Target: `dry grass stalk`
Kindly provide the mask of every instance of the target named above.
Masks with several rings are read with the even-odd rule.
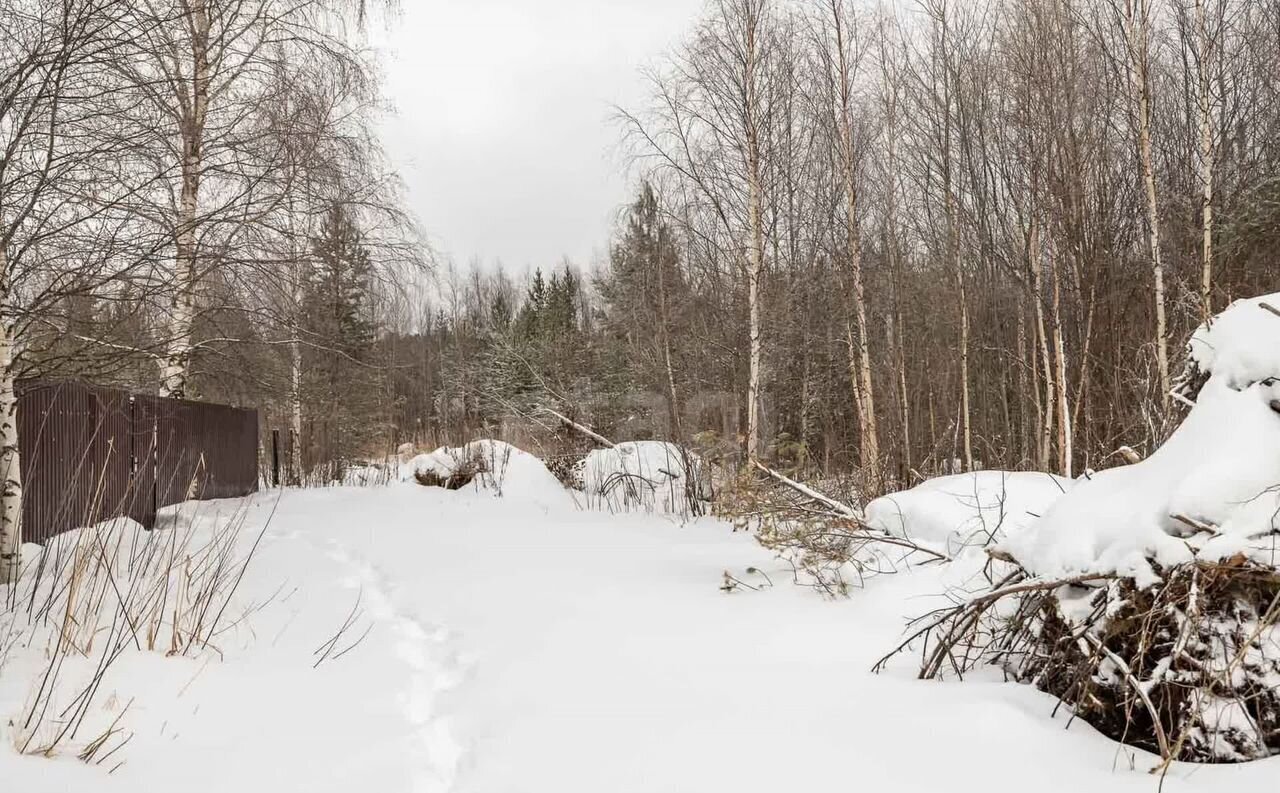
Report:
[[[185,512],[165,530],[147,530],[133,521],[118,518],[57,536],[28,561],[17,584],[7,587],[5,608],[0,611],[0,670],[19,647],[43,644],[45,661],[15,729],[16,747],[24,753],[51,756],[72,745],[82,761],[100,763],[120,750],[129,739],[120,740],[124,711],[93,739],[79,746],[76,740],[113,666],[129,651],[155,651],[162,646],[167,655],[193,655],[208,649],[219,653],[212,640],[227,627],[223,621],[257,547],[257,540],[247,552],[240,550],[246,514],[242,507],[228,519],[215,521],[211,531],[202,527],[198,508]]]

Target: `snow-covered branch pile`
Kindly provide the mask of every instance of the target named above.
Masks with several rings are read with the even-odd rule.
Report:
[[[1192,335],[1183,394],[1195,404],[1169,440],[1146,460],[1097,473],[1080,480],[1038,519],[1000,541],[990,552],[1008,572],[987,592],[961,599],[956,606],[922,617],[912,638],[927,640],[922,677],[959,674],[980,663],[999,663],[1016,676],[1055,694],[1105,734],[1156,751],[1167,761],[1236,762],[1280,753],[1280,554],[1280,313],[1280,294],[1238,302]]]

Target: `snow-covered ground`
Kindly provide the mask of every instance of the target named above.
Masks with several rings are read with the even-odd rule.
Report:
[[[40,662],[16,648],[0,675],[0,788],[19,791],[415,791],[514,792],[875,790],[898,791],[1155,791],[1154,757],[1119,747],[1082,723],[1052,717],[1055,701],[1031,687],[988,679],[945,683],[916,681],[911,656],[899,657],[883,675],[868,670],[901,636],[905,619],[935,607],[957,570],[936,565],[873,580],[847,600],[828,602],[789,582],[789,575],[747,536],[709,518],[685,526],[657,515],[615,515],[581,509],[569,498],[523,498],[515,488],[501,499],[477,487],[451,491],[406,483],[374,488],[334,488],[261,494],[252,498],[243,532],[249,540],[271,519],[239,594],[242,606],[260,605],[214,652],[187,659],[130,651],[112,671],[95,706],[107,723],[128,704],[121,725],[135,737],[105,764],[86,767],[71,754],[50,759],[17,755],[12,739]],[[1174,766],[1163,788],[1169,791],[1274,791],[1280,761],[1229,767]],[[759,567],[778,585],[772,589],[719,591],[724,569],[753,585],[764,581],[748,567]],[[354,648],[313,668],[320,648],[355,614],[339,646]],[[229,501],[186,506],[215,523],[233,512]]]

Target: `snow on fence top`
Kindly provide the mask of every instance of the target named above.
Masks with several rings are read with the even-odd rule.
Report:
[[[1118,573],[1145,587],[1159,580],[1152,562],[1163,568],[1192,560],[1219,561],[1240,554],[1269,565],[1276,564],[1274,542],[1280,504],[1280,316],[1262,305],[1280,308],[1280,294],[1238,302],[1194,333],[1188,351],[1200,374],[1208,377],[1186,419],[1169,440],[1147,459],[1133,465],[1099,472],[1079,483],[1024,532],[1011,536],[1001,546],[1031,573],[1048,578],[1097,573]]]

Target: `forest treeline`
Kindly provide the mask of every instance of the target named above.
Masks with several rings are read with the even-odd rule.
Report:
[[[549,402],[619,439],[646,436],[679,438],[827,472],[860,471],[877,489],[945,471],[978,467],[1031,468],[1069,473],[1113,464],[1120,446],[1150,450],[1179,416],[1174,390],[1191,329],[1235,298],[1279,290],[1280,192],[1280,3],[1237,0],[932,0],[884,8],[834,1],[714,0],[680,46],[648,71],[649,102],[617,110],[620,130],[643,188],[621,220],[606,264],[584,273],[544,267],[531,285],[502,273],[449,278],[417,335],[398,339],[397,424],[459,436],[537,419],[534,406]]]
[[[155,2],[0,0],[0,291],[4,366],[0,411],[11,416],[15,377],[68,376],[262,408],[265,426],[285,431],[292,472],[331,475],[352,460],[383,455],[407,440],[426,445],[492,434],[550,452],[578,442],[543,407],[589,424],[613,439],[671,437],[734,461],[756,456],[786,468],[859,473],[873,490],[964,467],[1036,468],[1070,473],[1107,465],[1121,445],[1148,451],[1179,415],[1174,391],[1189,330],[1234,298],[1280,289],[1274,252],[1280,233],[1280,1],[1232,0],[934,0],[880,5],[833,0],[711,0],[682,40],[644,72],[648,99],[613,114],[636,189],[600,262],[544,262],[530,271],[433,262],[372,131],[382,103],[364,16],[378,10],[355,0],[166,0]],[[11,427],[0,441],[12,472],[16,453]]]

